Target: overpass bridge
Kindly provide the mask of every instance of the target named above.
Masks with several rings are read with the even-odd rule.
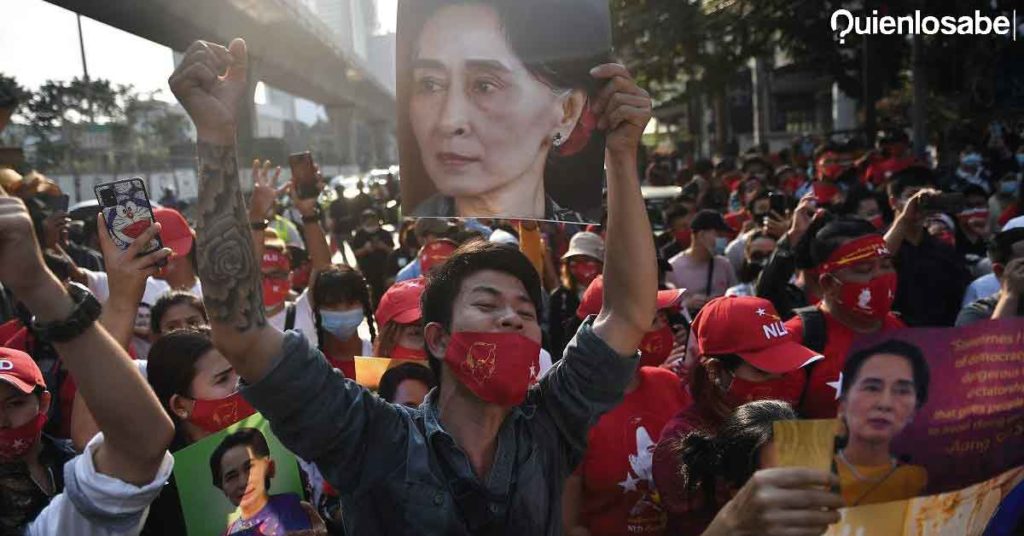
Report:
[[[342,50],[328,27],[311,11],[297,0],[47,0],[51,3],[178,51],[183,51],[197,38],[225,44],[235,37],[243,37],[247,42],[250,61],[249,105],[243,113],[239,134],[240,155],[247,160],[254,156],[252,144],[256,120],[253,100],[256,84],[261,81],[289,93],[324,105],[337,135],[338,149],[344,163],[356,165],[360,153],[372,155],[368,160],[376,165],[384,165],[388,137],[395,132],[395,100],[391,92],[372,75],[370,69],[357,57]],[[370,126],[370,146],[358,147],[357,121]]]

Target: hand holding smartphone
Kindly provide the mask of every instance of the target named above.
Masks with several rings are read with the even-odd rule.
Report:
[[[107,230],[114,244],[122,251],[127,249],[147,229],[156,222],[149,196],[143,179],[135,178],[95,186],[94,192],[101,208]],[[163,242],[158,234],[144,249],[139,256],[147,255],[163,248]],[[163,260],[157,265],[165,266],[167,260]]]
[[[308,150],[304,152],[293,154],[289,156],[289,163],[292,173],[292,179],[296,187],[295,195],[301,199],[311,199],[319,196],[321,190],[312,156]]]

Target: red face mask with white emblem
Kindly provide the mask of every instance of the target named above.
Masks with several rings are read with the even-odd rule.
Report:
[[[665,362],[671,353],[675,340],[674,334],[670,326],[666,326],[658,330],[649,332],[645,334],[639,346],[640,354],[640,361],[639,366],[659,366]]]
[[[570,272],[576,280],[583,288],[587,288],[596,277],[601,274],[603,266],[601,262],[594,260],[586,259],[588,260],[571,260],[568,266]]]
[[[44,413],[40,413],[35,418],[20,426],[12,428],[0,428],[0,463],[12,462],[23,457],[39,439],[47,418]]]
[[[243,398],[238,391],[226,398],[211,400],[196,400],[191,414],[187,420],[208,433],[215,433],[235,423],[252,415],[257,411]]]
[[[539,371],[540,344],[518,333],[489,333],[459,332],[451,335],[444,359],[457,379],[481,400],[504,407],[513,407],[522,403],[530,386],[536,382]]]

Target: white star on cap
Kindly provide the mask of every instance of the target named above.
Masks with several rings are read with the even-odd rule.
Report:
[[[838,380],[831,382],[827,382],[826,385],[835,389],[836,391],[835,399],[838,400],[841,395],[842,375],[841,371]]]
[[[767,313],[766,309],[762,308],[760,308],[756,310],[756,314],[761,317],[763,317],[767,315]]]
[[[638,479],[633,477],[633,475],[627,472],[626,480],[618,483],[625,491],[637,491],[637,484],[641,481]]]

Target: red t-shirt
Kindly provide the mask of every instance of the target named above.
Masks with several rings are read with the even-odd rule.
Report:
[[[752,219],[751,214],[745,210],[738,211],[729,213],[724,216],[725,221],[729,227],[733,229],[734,234],[739,234],[742,230],[744,224]]]
[[[652,475],[652,454],[663,427],[678,411],[689,403],[689,398],[683,389],[677,376],[668,370],[652,367],[638,368],[639,384],[635,391],[628,393],[617,407],[603,416],[589,432],[588,449],[577,471],[583,478],[583,502],[581,510],[581,521],[590,531],[593,536],[665,534],[666,515],[654,486]]]
[[[846,356],[857,337],[857,333],[838,321],[830,314],[823,312],[825,321],[826,341],[823,359],[808,366],[809,378],[805,393],[797,411],[803,418],[814,419],[829,419],[837,417],[839,380]],[[802,321],[799,316],[795,316],[784,324],[796,342],[803,343],[803,330]],[[883,332],[907,327],[900,319],[890,313],[884,320],[881,328]]]

